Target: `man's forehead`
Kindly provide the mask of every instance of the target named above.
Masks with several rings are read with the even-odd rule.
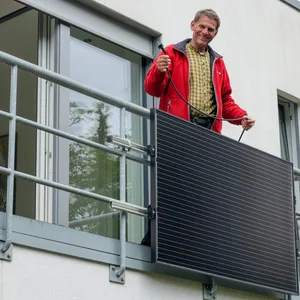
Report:
[[[217,26],[217,23],[215,19],[214,21],[214,19],[204,15],[202,15],[196,23],[209,23],[215,27]]]

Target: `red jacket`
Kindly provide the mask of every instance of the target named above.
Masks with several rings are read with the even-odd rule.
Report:
[[[186,104],[178,95],[170,82],[168,74],[164,71],[163,73],[158,70],[156,62],[158,57],[165,54],[161,52],[155,60],[147,74],[144,84],[146,92],[152,96],[161,98],[159,108],[162,110],[186,120],[190,120],[189,105]],[[236,104],[231,96],[232,91],[228,74],[223,60],[221,56],[208,47],[210,58],[211,71],[217,106],[217,117],[221,118],[230,119],[240,118],[248,114],[246,111],[242,109]],[[171,60],[171,64],[169,68],[173,78],[174,83],[181,95],[188,101],[190,93],[189,86],[189,63],[185,48],[190,39],[188,39],[177,44],[166,47],[166,51]],[[221,133],[222,127],[222,121],[216,119],[211,129],[216,132]],[[242,121],[231,121],[232,124],[240,125]]]

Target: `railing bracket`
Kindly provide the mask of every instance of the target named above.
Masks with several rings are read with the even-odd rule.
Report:
[[[107,140],[108,142],[120,147],[124,149],[123,150],[127,151],[131,151],[131,150],[145,154],[147,153],[147,147],[131,141],[131,140],[124,138],[123,138],[116,136],[111,135],[107,137]]]
[[[152,145],[148,145],[147,148],[147,155],[151,157],[155,157],[155,149]]]
[[[112,282],[121,284],[125,284],[125,271],[122,275],[118,276],[118,272],[122,269],[118,266],[110,265],[109,268],[109,281]]]
[[[217,300],[217,286],[214,278],[212,278],[212,283],[210,284],[203,284],[203,300]]]
[[[151,207],[153,206],[149,205],[147,209],[147,215],[148,219],[155,219],[156,217],[156,210]]]
[[[12,261],[13,249],[13,245],[11,244],[9,248],[4,252],[1,251],[2,248],[4,244],[4,242],[0,242],[0,260]]]

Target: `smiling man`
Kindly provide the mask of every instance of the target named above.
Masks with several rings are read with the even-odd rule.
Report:
[[[169,113],[207,128],[219,133],[222,131],[222,121],[215,118],[220,118],[231,119],[231,123],[238,125],[242,125],[245,130],[249,129],[254,125],[255,120],[248,116],[246,111],[240,108],[235,102],[231,96],[232,91],[228,74],[222,57],[211,48],[209,44],[217,35],[220,25],[220,19],[216,13],[210,9],[206,9],[197,12],[194,19],[190,25],[193,34],[191,39],[187,39],[181,42],[166,47],[166,56],[162,51],[157,57],[148,72],[144,84],[146,92],[152,96],[160,98],[160,109]],[[172,75],[173,81],[179,92],[196,110],[182,100],[171,83],[167,69],[169,70]],[[205,113],[200,113],[198,110]]]

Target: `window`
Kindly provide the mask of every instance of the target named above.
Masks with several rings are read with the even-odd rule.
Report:
[[[117,16],[111,18],[99,11],[81,8],[84,6],[71,2],[54,0],[44,2],[47,13],[53,12],[53,18],[35,10],[37,1],[24,1],[29,7],[17,4],[12,0],[4,0],[0,6],[1,10],[9,13],[19,9],[15,14],[0,20],[1,50],[17,56],[42,67],[69,77],[86,85],[123,100],[146,106],[148,98],[142,88],[147,65],[153,55],[153,38],[149,29],[137,30],[129,20],[120,21]],[[119,198],[120,174],[119,157],[101,150],[90,147],[18,123],[17,138],[16,169],[25,173],[117,199]],[[108,141],[109,135],[120,135],[120,109],[24,72],[23,84],[23,71],[19,69],[18,101],[17,110],[19,115],[47,126],[56,128],[107,146],[113,148],[118,147]],[[119,213],[112,211],[109,205],[39,184],[16,178],[16,200],[14,214],[79,230],[112,238],[119,238]],[[127,158],[126,165],[126,201],[138,205],[144,206],[148,204],[148,167]],[[139,144],[147,144],[147,120],[126,111],[124,128],[126,138]],[[144,236],[145,218],[129,214],[127,218],[127,241],[139,244]],[[3,99],[9,99],[9,67],[0,64],[1,87]],[[0,132],[5,137],[8,122],[4,117]],[[2,100],[1,105],[3,110],[8,110],[8,101]],[[71,16],[68,25],[62,23],[63,16]],[[5,201],[0,201],[0,211],[5,211]],[[0,155],[0,163],[5,164],[5,157],[3,162]],[[71,9],[60,9],[67,6]],[[77,19],[76,13],[82,17]],[[136,154],[140,159],[143,155]]]
[[[299,133],[299,119],[298,117],[299,105],[286,99],[282,97],[279,97],[278,105],[279,119],[279,128],[280,138],[281,156],[282,158],[293,163],[295,168],[299,168],[300,157]],[[297,206],[299,206],[300,198],[299,182],[295,182],[295,194],[297,202]]]
[[[278,106],[279,113],[280,133],[281,157],[289,161],[293,162],[296,167],[298,167],[299,157],[299,146],[298,111],[298,105],[292,102],[286,100],[280,99]]]
[[[68,77],[120,99],[142,105],[142,75],[143,61],[142,56],[107,41],[101,38],[71,26],[67,34],[69,43],[64,50],[68,52],[65,56],[68,60]],[[75,142],[58,139],[60,144],[58,154],[61,158],[55,169],[65,174],[59,178],[71,186],[113,198],[119,199],[119,157],[102,150],[97,149]],[[65,91],[58,99],[62,107],[59,113],[64,122],[59,125],[60,129],[95,142],[113,147],[106,139],[111,135],[120,136],[120,109],[73,91]],[[112,211],[108,204],[73,194],[63,192],[58,194],[57,202],[66,204],[59,208],[57,223],[72,228],[113,238],[119,238],[119,214]],[[126,176],[127,180],[126,191],[126,198],[128,202],[144,206],[144,165],[128,160],[126,164]],[[125,136],[135,143],[143,144],[143,133],[146,129],[142,118],[127,112],[126,117]],[[127,240],[131,242],[140,243],[144,234],[144,218],[128,214],[127,220],[128,232]]]

